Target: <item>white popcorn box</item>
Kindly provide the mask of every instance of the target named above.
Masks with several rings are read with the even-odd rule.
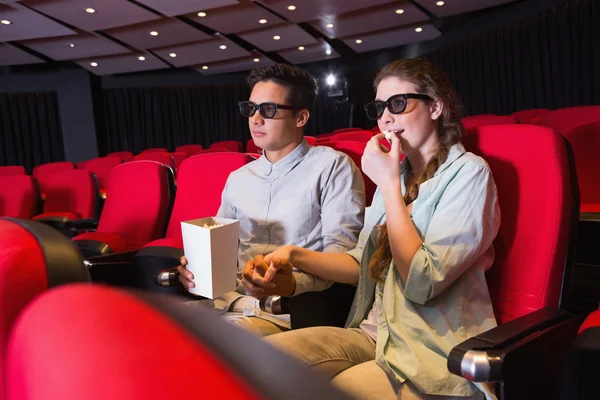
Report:
[[[193,272],[195,287],[188,289],[190,293],[213,299],[236,289],[236,278],[238,263],[239,221],[225,218],[210,217],[181,222],[184,250],[184,254],[188,262],[187,269]]]

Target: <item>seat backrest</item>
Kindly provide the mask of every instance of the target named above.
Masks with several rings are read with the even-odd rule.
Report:
[[[483,126],[464,138],[463,142],[468,150],[483,157],[489,163],[497,187],[502,219],[499,233],[494,244],[496,255],[494,264],[488,273],[488,282],[496,316],[500,324],[546,306],[558,307],[565,268],[572,267],[576,231],[579,215],[579,198],[572,156],[567,141],[550,129],[538,126],[517,124],[500,126]]]
[[[122,151],[118,152],[114,152],[107,154],[107,157],[112,156],[119,157],[122,162],[128,162],[133,160],[133,155],[131,152],[127,151]]]
[[[565,134],[565,136],[572,146],[575,157],[580,192],[581,204],[600,204],[600,181],[599,177],[600,169],[600,121],[596,121],[588,124],[582,125]]]
[[[544,126],[549,127],[562,134],[565,134],[577,127],[588,123],[600,120],[600,106],[582,106],[580,107],[570,107],[553,110],[541,116],[538,124]]]
[[[0,383],[4,380],[3,368],[5,359],[5,353],[9,333],[17,317],[30,301],[47,289],[62,284],[72,282],[85,282],[89,280],[88,274],[80,254],[66,236],[55,230],[41,223],[10,218],[0,218]],[[4,392],[0,389],[0,400]]]
[[[479,126],[494,125],[515,124],[518,122],[514,116],[496,115],[488,114],[481,115],[477,115],[465,117],[461,120],[466,130],[467,129],[474,128]]]
[[[136,246],[140,247],[149,242],[163,237],[171,212],[175,194],[173,173],[171,168],[161,163],[150,161],[132,161],[113,168],[109,175],[107,186],[107,196],[98,225],[97,232],[117,233]]]
[[[371,138],[375,134],[371,131],[358,131],[356,132],[349,132],[337,134],[329,138],[329,141],[354,141],[363,143],[367,143]]]
[[[328,380],[297,360],[231,323],[226,322],[209,310],[184,307],[175,299],[150,293],[121,291],[113,287],[90,285],[71,285],[45,293],[33,302],[16,324],[10,339],[7,360],[7,400],[109,399],[113,400],[178,399],[194,398],[255,400],[262,399],[320,399],[345,400],[350,399],[329,384]],[[169,351],[161,351],[161,346],[167,346]],[[132,340],[131,332],[136,332],[136,339]]]
[[[220,206],[222,192],[230,173],[253,161],[252,157],[243,153],[226,152],[220,153],[202,154],[187,158],[180,166],[178,180],[177,195],[167,231],[166,237],[173,238],[181,238],[181,222],[199,218],[215,216]]]
[[[346,154],[353,160],[356,165],[361,171],[365,185],[366,195],[366,205],[369,206],[371,205],[372,199],[376,189],[376,186],[371,179],[362,172],[362,164],[361,160],[364,152],[364,148],[366,147],[366,143],[354,142],[342,141],[337,142],[333,142],[332,147],[336,150],[340,151]]]
[[[116,156],[108,156],[99,158],[92,159],[87,161],[84,168],[89,171],[95,174],[97,178],[99,187],[103,191],[106,187],[106,182],[111,169],[121,164],[121,158]]]
[[[249,153],[261,153],[262,151],[262,149],[257,146],[256,145],[251,137],[247,142],[246,145],[246,152]]]
[[[18,218],[29,219],[36,215],[38,211],[40,196],[39,187],[34,177],[23,175],[21,176],[10,176],[0,177],[0,217],[14,217]]]
[[[243,144],[240,142],[232,140],[227,140],[229,141],[222,141],[213,143],[210,147],[211,149],[216,148],[221,148],[226,149],[233,152],[242,152],[243,150]]]
[[[318,141],[316,137],[312,136],[304,136],[305,139],[309,145],[316,145]]]
[[[156,152],[167,152],[169,151],[165,148],[150,148],[142,151],[141,153]]]
[[[177,178],[179,169],[181,164],[187,157],[191,155],[185,152],[173,152],[175,153],[171,153],[172,158],[175,177]]]
[[[3,176],[25,175],[26,175],[26,171],[24,167],[22,166],[0,166],[0,177]]]
[[[82,219],[97,218],[98,205],[99,199],[99,186],[96,178],[93,173],[87,170],[68,170],[54,174],[49,181],[43,208],[44,213],[53,212],[69,212],[79,214]]]
[[[53,162],[44,164],[34,167],[32,173],[33,177],[35,177],[39,184],[41,192],[44,193],[46,192],[46,185],[49,179],[54,173],[65,170],[70,170],[75,169],[75,164],[71,162]]]
[[[545,108],[534,108],[536,109],[531,109],[518,111],[511,114],[519,123],[523,124],[527,124],[531,123],[534,119],[538,118],[550,111],[549,109]]]
[[[191,156],[197,154],[203,150],[203,146],[202,146],[198,144],[187,144],[189,145],[184,145],[176,147],[175,152],[182,152],[187,154],[187,156]]]
[[[172,155],[168,153],[156,151],[156,152],[153,151],[149,152],[145,152],[135,156],[133,160],[136,161],[155,161],[166,165],[170,167],[170,168],[174,168]]]

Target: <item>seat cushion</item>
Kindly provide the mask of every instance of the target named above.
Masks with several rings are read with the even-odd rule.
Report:
[[[581,204],[580,207],[580,212],[585,213],[600,213],[600,204]]]
[[[67,218],[72,221],[75,221],[83,218],[81,216],[79,213],[73,212],[45,212],[34,217],[33,219],[36,220],[47,218],[59,217],[63,217]]]
[[[174,248],[183,249],[183,242],[181,237],[177,237],[179,238],[166,238],[155,240],[143,246],[144,249],[150,247],[170,247]]]

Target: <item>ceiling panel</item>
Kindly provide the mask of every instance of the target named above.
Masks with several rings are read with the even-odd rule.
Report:
[[[297,22],[301,22],[324,18],[356,10],[383,4],[394,2],[396,0],[257,0],[261,3],[291,21]],[[289,10],[288,6],[294,6],[295,10]]]
[[[245,3],[213,10],[205,13],[207,15],[201,18],[195,12],[187,17],[214,30],[227,34],[234,33],[238,33],[268,27],[280,24],[284,22],[284,20],[254,3]],[[267,20],[263,23],[260,23],[261,20]]]
[[[181,15],[201,11],[209,10],[214,8],[226,6],[239,3],[235,0],[136,0],[139,2],[165,15],[170,16]]]
[[[325,41],[321,41],[316,44],[301,46],[305,49],[300,51],[297,47],[277,52],[282,57],[294,64],[299,64],[334,58],[339,57],[339,54],[333,50]]]
[[[21,43],[28,47],[57,61],[80,59],[90,57],[106,56],[118,54],[129,53],[128,49],[108,39],[98,36],[90,34],[83,34],[75,36],[67,36],[59,38],[43,39]]]
[[[36,38],[69,35],[75,34],[74,31],[34,11],[15,3],[11,6],[5,5],[0,5],[0,20],[6,20],[12,23],[8,25],[0,24],[0,41],[16,41]]]
[[[301,28],[294,24],[285,24],[274,27],[242,34],[239,35],[241,38],[250,43],[265,51],[274,51],[296,47],[300,45],[305,45],[317,43],[316,39]],[[275,40],[275,36],[279,36],[279,40]]]
[[[144,53],[131,54],[107,57],[103,58],[91,58],[83,60],[78,60],[76,63],[93,73],[97,75],[104,75],[152,70],[165,68],[169,68],[169,65],[153,55]],[[92,66],[92,62],[96,64],[96,67]],[[143,57],[143,62],[138,58]]]
[[[203,69],[201,65],[194,68],[205,75],[212,75],[222,73],[249,71],[254,68],[272,65],[275,65],[274,61],[267,57],[258,53],[254,53],[249,56],[233,60],[223,62],[206,64],[207,69]]]
[[[381,31],[374,33],[368,33],[343,39],[345,43],[359,53],[386,48],[394,47],[436,38],[441,34],[432,24],[424,24],[393,30]],[[423,30],[420,33],[415,30],[419,28]],[[362,41],[360,44],[355,42],[358,40]]]
[[[444,0],[442,6],[438,6],[439,0],[414,0],[418,3],[436,15],[442,17],[454,15],[486,8],[516,1],[514,0],[479,0],[475,1],[471,0]]]
[[[211,36],[187,24],[176,19],[166,19],[157,20],[131,26],[109,30],[104,32],[115,38],[138,49],[144,49],[157,48],[211,39]],[[154,32],[158,35],[155,36],[150,32]]]
[[[429,20],[428,16],[409,2],[405,1],[352,12],[310,22],[310,24],[330,38],[347,37],[366,32],[391,28],[396,28],[404,25],[408,25]],[[333,24],[333,27],[328,27],[327,24]]]
[[[159,16],[135,4],[125,0],[26,0],[22,2],[43,13],[86,31],[92,31],[101,30],[138,23],[160,18]],[[94,9],[95,13],[89,13],[85,11],[89,8]]]
[[[19,65],[31,64],[38,63],[43,63],[44,61],[24,51],[12,46],[8,44],[4,44],[0,43],[0,66]]]
[[[178,67],[197,65],[203,65],[213,62],[238,58],[251,55],[251,53],[227,39],[220,36],[213,40],[202,42],[179,46],[173,46],[160,49],[154,50],[155,53],[172,64]],[[226,46],[226,49],[221,49],[221,46]],[[171,57],[172,53],[176,57]]]

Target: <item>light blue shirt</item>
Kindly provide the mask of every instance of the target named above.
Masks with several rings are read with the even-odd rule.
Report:
[[[292,152],[276,163],[272,163],[264,156],[231,173],[224,189],[218,216],[240,220],[240,240],[238,258],[238,275],[242,274],[245,263],[256,255],[267,255],[283,245],[290,244],[321,252],[346,252],[355,247],[364,222],[365,194],[364,182],[360,171],[348,156],[325,146],[312,147],[304,140]],[[295,295],[310,291],[321,291],[330,287],[332,282],[301,271],[295,271],[296,287]],[[224,310],[245,293],[244,287],[240,285],[236,292],[231,292],[214,301],[215,307]],[[266,313],[255,307],[254,315],[289,328],[289,318],[283,318]]]
[[[486,385],[472,383],[449,372],[447,368],[447,358],[453,347],[469,338],[495,327],[496,323],[485,275],[494,260],[493,242],[500,225],[500,213],[496,187],[488,165],[482,158],[466,152],[460,143],[452,147],[446,160],[432,178],[420,185],[418,198],[414,201],[411,218],[424,243],[412,259],[407,281],[403,281],[393,263],[385,272],[385,282],[376,293],[376,283],[370,277],[368,265],[375,249],[373,229],[385,221],[385,210],[383,198],[378,190],[365,216],[365,225],[360,235],[357,247],[348,253],[360,263],[360,277],[356,295],[347,322],[348,327],[357,328],[367,316],[377,295],[383,305],[377,321],[376,360],[389,376],[401,382],[409,380],[422,392],[433,395],[456,396],[471,396],[479,390],[483,390],[488,398],[496,398]],[[402,173],[402,193],[406,192]],[[406,169],[406,158],[402,170]]]

